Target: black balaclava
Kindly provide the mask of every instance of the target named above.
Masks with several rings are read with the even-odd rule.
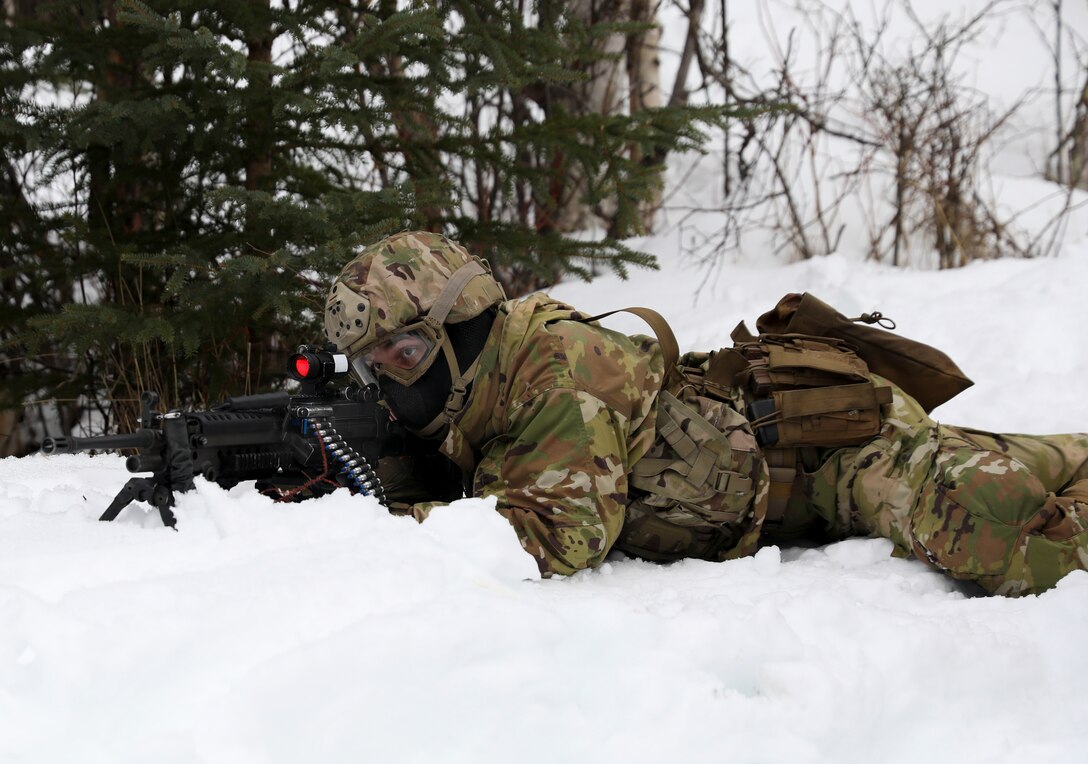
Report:
[[[452,378],[448,362],[439,347],[431,351],[440,353],[430,368],[413,385],[404,385],[386,376],[378,376],[378,383],[398,421],[411,430],[422,430],[441,413],[451,392]],[[496,315],[496,309],[490,308],[480,315],[462,323],[444,325],[459,364],[462,370],[467,369],[482,351]]]

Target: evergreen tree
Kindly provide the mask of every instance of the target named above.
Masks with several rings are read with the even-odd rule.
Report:
[[[634,115],[577,115],[549,107],[549,92],[578,76],[566,63],[594,54],[592,27],[508,2],[359,2],[355,0],[228,0],[212,5],[185,0],[82,0],[32,4],[0,28],[0,134],[3,242],[0,263],[4,405],[16,406],[29,396],[77,399],[102,411],[104,426],[132,426],[140,389],[157,389],[169,405],[201,404],[279,384],[286,355],[295,343],[319,338],[324,294],[331,280],[355,249],[388,232],[413,227],[444,231],[490,259],[511,293],[550,282],[564,273],[586,274],[593,263],[653,266],[652,259],[621,243],[638,227],[638,202],[650,196],[659,176],[647,163],[625,158],[633,145],[646,157],[699,144],[698,124],[720,119],[725,109],[653,110]],[[585,192],[591,204],[607,204],[613,222],[606,238],[591,242],[564,235],[552,224],[560,193],[573,165],[588,179]]]

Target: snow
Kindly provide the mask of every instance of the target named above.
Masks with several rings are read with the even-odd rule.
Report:
[[[621,558],[568,579],[542,581],[490,499],[464,500],[440,509],[424,524],[386,514],[374,500],[339,493],[299,505],[275,505],[244,484],[228,491],[199,480],[196,492],[178,497],[179,532],[164,529],[156,513],[132,507],[109,525],[96,519],[129,475],[113,456],[38,456],[0,461],[0,762],[37,762],[551,761],[834,762],[1037,762],[1078,760],[1088,739],[1082,720],[1088,668],[1088,573],[1071,574],[1051,593],[1020,600],[981,597],[915,562],[890,558],[891,542],[859,538],[817,549],[765,549],[753,558],[718,564],[694,561],[662,566]],[[714,275],[670,255],[668,241],[650,240],[665,260],[663,273],[558,287],[556,296],[595,310],[634,304],[655,306],[671,320],[684,348],[711,347],[742,317],[751,321],[785,291],[809,289],[849,311],[880,309],[897,319],[903,332],[945,347],[979,383],[941,413],[941,419],[1011,431],[1088,430],[1086,312],[1080,289],[1088,280],[1088,257],[1077,251],[1057,260],[985,262],[957,272],[896,271],[835,256],[781,268],[723,267]],[[630,316],[609,320],[637,332],[645,330]]]
[[[819,548],[764,549],[752,558],[716,564],[693,560],[662,566],[615,556],[600,569],[543,582],[489,499],[468,499],[437,509],[425,524],[388,515],[374,500],[339,493],[298,505],[274,505],[246,484],[227,491],[198,479],[196,491],[178,497],[178,533],[162,527],[156,512],[133,506],[108,525],[96,519],[128,477],[120,457],[35,456],[0,460],[0,762],[473,762],[834,762],[1064,762],[1085,760],[1088,673],[1088,573],[1073,573],[1047,594],[1017,600],[985,597],[912,561],[892,558],[887,540],[855,539]],[[551,293],[587,311],[649,305],[668,317],[684,350],[718,348],[740,319],[750,324],[788,291],[811,291],[850,315],[879,310],[898,321],[899,332],[944,348],[977,383],[935,413],[943,421],[1008,432],[1088,431],[1088,299],[1088,212],[1077,209],[1057,258],[984,262],[953,272],[898,269],[862,262],[860,244],[824,258],[788,265],[759,265],[753,254],[701,264],[682,252],[720,223],[710,214],[663,220],[660,235],[631,243],[658,256],[663,270],[561,285]],[[1051,219],[1035,205],[1049,189],[1038,181],[1002,178],[1000,200],[1030,227]],[[713,176],[680,172],[689,190],[716,187]],[[637,317],[619,315],[606,322],[626,331],[647,332]],[[1014,35],[1011,21],[988,40]],[[759,35],[736,35],[759,50]]]

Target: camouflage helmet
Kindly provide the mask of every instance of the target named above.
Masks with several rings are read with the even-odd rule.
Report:
[[[463,369],[446,326],[470,321],[506,298],[501,287],[492,276],[486,263],[443,236],[426,232],[399,233],[366,248],[345,267],[331,289],[326,303],[325,324],[327,338],[348,357],[351,373],[363,384],[376,384],[383,378],[390,384],[382,386],[387,395],[395,395],[427,377],[439,357],[445,359],[451,382],[444,405],[427,424],[412,430],[423,437],[436,437],[457,417],[467,398],[468,390],[479,363],[479,355]],[[429,399],[433,392],[422,391],[415,394],[415,401]]]
[[[492,276],[487,264],[444,236],[428,232],[404,232],[389,237],[367,247],[343,269],[330,290],[325,309],[326,338],[351,359],[366,349],[400,332],[403,328],[432,316],[438,324],[464,322],[506,299],[502,288]]]

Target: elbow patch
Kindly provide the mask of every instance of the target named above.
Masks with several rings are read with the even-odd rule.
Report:
[[[598,523],[591,525],[540,528],[538,533],[526,527],[519,528],[522,545],[534,558],[543,576],[560,575],[570,575],[579,570],[600,566],[608,552],[607,536],[604,526]]]

